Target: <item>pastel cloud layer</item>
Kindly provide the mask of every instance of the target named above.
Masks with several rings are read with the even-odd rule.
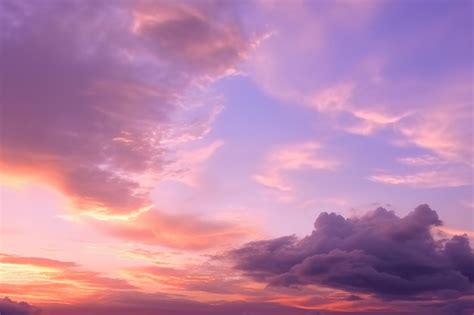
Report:
[[[180,111],[179,104],[187,94],[219,76],[227,74],[245,54],[252,42],[239,26],[232,8],[210,3],[202,6],[189,3],[175,6],[166,3],[142,1],[122,3],[118,6],[110,3],[72,1],[64,5],[54,2],[47,4],[7,1],[2,3],[2,17],[7,22],[2,37],[2,75],[7,78],[2,87],[2,168],[5,172],[32,177],[48,182],[69,197],[73,208],[80,212],[117,213],[131,213],[149,205],[148,188],[140,179],[149,172],[154,179],[165,170],[167,145],[161,143],[165,136],[168,143],[174,141],[168,137],[176,127],[168,122]],[[196,137],[207,131],[198,129]],[[33,50],[36,56],[29,57]],[[209,19],[221,15],[220,19]]]
[[[467,0],[418,2],[378,1],[256,1],[234,2],[211,1],[0,0],[0,260],[0,311],[1,315],[166,314],[266,315],[329,314],[471,314],[474,310],[474,280],[473,117],[473,3]]]

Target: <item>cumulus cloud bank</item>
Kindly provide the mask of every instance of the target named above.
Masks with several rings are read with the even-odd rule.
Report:
[[[404,217],[399,217],[392,211],[380,208],[361,217],[347,219],[334,213],[322,213],[316,220],[312,234],[301,239],[294,236],[289,236],[268,240],[252,242],[232,251],[230,255],[235,261],[236,267],[255,279],[266,282],[273,286],[300,286],[316,284],[353,292],[369,293],[384,299],[413,299],[428,300],[433,298],[446,299],[473,294],[474,272],[474,255],[466,236],[459,235],[446,240],[435,240],[431,232],[431,228],[442,224],[436,212],[427,205],[421,205]]]

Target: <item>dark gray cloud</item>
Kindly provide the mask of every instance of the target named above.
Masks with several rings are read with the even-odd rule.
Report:
[[[431,233],[431,227],[442,224],[436,212],[427,205],[421,205],[404,217],[399,217],[392,211],[380,208],[362,217],[346,219],[334,213],[322,213],[316,220],[312,234],[301,239],[291,236],[249,243],[229,253],[238,268],[256,280],[267,282],[270,286],[300,286],[314,284],[345,290],[349,292],[359,292],[372,294],[380,298],[394,300],[428,300],[435,298],[448,300],[473,294],[474,256],[467,236],[456,236],[448,240],[435,240]]]
[[[0,299],[0,314],[3,315],[39,315],[41,312],[41,310],[33,306],[32,306],[25,302],[17,302],[13,301],[7,297]]]

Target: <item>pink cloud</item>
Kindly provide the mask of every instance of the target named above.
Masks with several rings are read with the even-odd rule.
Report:
[[[152,245],[159,245],[172,248],[195,250],[202,250],[232,244],[250,236],[255,232],[253,228],[249,226],[245,226],[224,221],[210,220],[203,219],[184,214],[170,214],[158,211],[157,209],[152,209],[135,217],[122,220],[102,220],[90,222],[104,232],[109,235],[120,238],[128,242]]]
[[[321,152],[321,144],[314,142],[293,144],[280,147],[269,153],[264,162],[264,169],[261,173],[254,175],[255,181],[267,187],[283,191],[288,191],[292,190],[292,185],[286,177],[286,173],[291,172],[305,170],[326,170],[333,171],[338,167],[339,161],[325,156]]]
[[[405,141],[430,151],[444,159],[454,162],[459,162],[472,165],[473,151],[471,143],[473,138],[473,132],[470,126],[474,117],[471,104],[469,102],[469,98],[466,98],[465,102],[446,104],[434,106],[428,111],[421,112],[410,121],[400,125],[399,129]],[[466,95],[469,93],[470,89],[465,90]]]
[[[174,128],[170,123],[180,111],[179,103],[192,89],[196,89],[227,73],[241,61],[252,44],[252,39],[243,31],[231,6],[208,3],[172,5],[164,3],[143,1],[114,3],[72,2],[62,6],[55,2],[44,4],[9,1],[3,3],[1,15],[5,30],[2,35],[2,57],[1,64],[3,80],[1,101],[2,111],[2,147],[0,165],[3,171],[11,176],[34,177],[53,186],[67,196],[73,209],[80,212],[130,213],[150,205],[148,183],[144,184],[140,179],[147,174],[159,174],[166,168],[165,157],[171,140],[168,131]],[[203,127],[189,129],[196,139],[209,132],[211,121],[203,122]]]
[[[200,173],[206,161],[210,159],[215,154],[217,150],[224,145],[224,142],[220,140],[216,140],[216,141],[194,149],[177,150],[175,159],[169,166],[167,170],[163,175],[163,178],[173,180],[184,183],[190,186],[197,186],[199,182]]]
[[[25,265],[54,268],[67,268],[78,267],[74,262],[67,262],[59,261],[51,259],[36,257],[29,257],[15,256],[3,254],[0,254],[0,263],[6,264]]]
[[[423,170],[408,174],[386,173],[375,174],[370,176],[369,179],[375,182],[394,185],[403,185],[416,188],[425,188],[448,187],[454,187],[467,186],[471,184],[469,174],[457,172],[453,172],[452,170],[432,170],[426,171]]]
[[[130,290],[136,288],[125,280],[121,279],[111,278],[103,274],[97,272],[85,270],[79,265],[73,262],[68,262],[45,258],[37,257],[27,257],[4,254],[0,254],[1,275],[0,280],[0,294],[10,296],[18,297],[33,301],[50,302],[76,302],[91,296],[97,296],[104,293],[104,290],[111,291]]]
[[[287,7],[275,5],[272,1],[263,5],[262,17],[272,16],[274,35],[266,39],[256,50],[250,64],[251,76],[264,92],[285,102],[317,112],[319,122],[324,122],[332,132],[344,131],[351,134],[383,138],[389,144],[422,150],[421,155],[430,154],[446,161],[443,175],[467,165],[472,168],[473,163],[472,138],[472,81],[469,70],[469,63],[464,54],[462,61],[451,58],[468,49],[470,38],[468,32],[461,31],[463,23],[469,24],[469,14],[460,14],[465,3],[445,7],[451,12],[445,17],[459,16],[459,23],[450,23],[450,28],[440,27],[447,24],[444,16],[438,15],[434,6],[430,12],[433,18],[413,21],[414,29],[409,31],[400,29],[396,36],[391,27],[385,27],[384,18],[389,16],[383,3],[374,1],[337,3],[316,8],[303,1]],[[417,170],[418,178],[409,181],[425,181],[430,175],[423,170]],[[439,63],[426,63],[429,58],[438,58],[445,56]],[[450,185],[459,185],[460,181],[449,180]],[[273,181],[276,186],[284,187],[281,182]],[[377,32],[379,25],[384,28],[382,33]],[[429,37],[425,35],[428,28],[432,30]],[[440,176],[454,178],[455,174]],[[459,68],[459,62],[464,63],[463,69]],[[346,12],[351,12],[351,17],[346,16]],[[440,50],[431,48],[444,46]]]

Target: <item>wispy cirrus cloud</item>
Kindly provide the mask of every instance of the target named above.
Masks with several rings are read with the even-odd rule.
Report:
[[[473,150],[471,145],[474,135],[471,127],[471,123],[474,117],[474,113],[472,109],[472,97],[470,96],[472,89],[463,82],[459,82],[460,87],[448,95],[441,95],[440,97],[449,98],[441,102],[438,101],[436,106],[424,110],[410,120],[404,123],[399,126],[399,131],[405,138],[400,140],[411,143],[428,150],[446,160],[456,163],[461,163],[472,166],[473,164]],[[449,93],[447,91],[442,94]]]
[[[224,142],[220,140],[215,141],[200,147],[193,149],[177,150],[174,159],[163,174],[163,179],[169,179],[184,183],[190,186],[197,186],[199,183],[199,177],[201,169],[205,162],[211,158],[224,144]]]
[[[454,187],[459,187],[472,185],[472,170],[470,165],[460,162],[453,161],[448,158],[444,158],[438,155],[425,154],[403,157],[398,159],[399,164],[404,165],[404,171],[391,171],[387,170],[379,171],[369,176],[368,179],[375,182],[392,185],[398,185],[416,188],[431,188]]]
[[[472,173],[473,158],[472,143],[472,79],[469,71],[472,60],[467,52],[472,51],[472,37],[466,29],[471,20],[466,12],[467,2],[461,2],[444,6],[430,6],[429,11],[430,19],[419,20],[415,13],[409,15],[409,28],[392,33],[386,25],[395,16],[404,15],[403,5],[390,5],[386,3],[368,1],[361,3],[344,3],[316,8],[305,1],[286,9],[270,5],[264,6],[262,16],[271,16],[275,23],[275,36],[270,37],[257,48],[251,63],[251,76],[266,93],[287,103],[310,109],[317,113],[318,123],[325,123],[333,133],[344,132],[377,139],[404,150],[408,148],[422,151],[420,155],[433,155],[448,162],[444,170],[438,171],[440,177],[447,179],[450,186],[465,183],[451,170],[463,168],[463,172]],[[431,175],[424,170],[417,170],[416,176],[408,178],[403,174],[394,174],[391,180],[409,182],[413,185],[425,185]],[[338,10],[346,6],[354,8],[354,18],[346,18]],[[420,42],[417,35],[423,33],[428,29],[437,30]],[[375,31],[380,29],[387,31],[383,37]],[[414,6],[412,13],[425,9]],[[292,26],[284,29],[277,28],[281,24]],[[430,63],[430,67],[426,66],[426,60],[438,60]],[[293,14],[289,17],[286,10],[292,10]],[[439,28],[447,23],[450,28]],[[441,9],[449,13],[440,15]],[[427,47],[440,47],[441,42],[443,47],[434,49]]]
[[[427,155],[414,156],[410,156],[399,158],[398,161],[403,164],[411,166],[433,166],[438,165],[445,164],[448,162],[447,161],[433,155],[425,154]]]
[[[425,171],[418,171],[407,174],[387,173],[389,172],[372,175],[368,178],[372,181],[386,184],[407,186],[415,188],[426,188],[449,187],[458,187],[471,185],[472,183],[469,173],[454,172],[450,170],[427,170]]]
[[[326,157],[321,151],[321,144],[314,142],[299,143],[282,146],[270,152],[264,162],[263,172],[254,175],[254,180],[266,187],[282,191],[292,191],[292,185],[287,178],[288,173],[306,170],[326,170],[333,171],[339,166],[340,162],[333,158]]]

